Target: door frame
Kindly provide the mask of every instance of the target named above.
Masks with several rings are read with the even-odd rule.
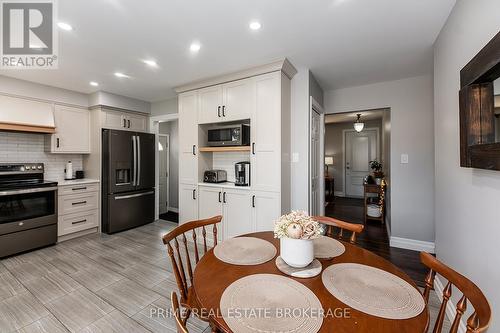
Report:
[[[166,200],[168,204],[167,209],[169,211],[170,203],[169,191],[170,187],[170,155],[169,157],[170,149],[170,134],[158,134],[158,139],[161,137],[166,137],[167,146],[167,150],[166,161],[167,169],[166,171],[168,175],[167,177],[166,186]],[[158,185],[158,189],[160,190],[160,185]],[[158,211],[160,206],[158,202]],[[157,149],[159,150],[159,145]],[[159,156],[159,151],[158,154]]]
[[[349,132],[357,132],[353,129],[346,129],[342,130],[342,145],[343,161],[342,165],[343,183],[343,197],[347,197],[346,184],[346,171],[345,167],[346,163],[346,134]],[[380,160],[381,154],[381,150],[380,133],[379,128],[375,127],[371,127],[369,128],[364,128],[363,131],[373,130],[376,131],[377,135],[377,159]]]
[[[324,216],[325,206],[325,195],[324,197],[325,190],[324,167],[324,161],[325,151],[324,153],[325,145],[324,143],[325,139],[325,112],[323,108],[319,102],[315,100],[313,96],[310,96],[309,102],[309,126],[308,124],[309,130],[308,138],[309,142],[309,152],[308,156],[309,160],[308,169],[308,188],[309,192],[308,199],[308,209],[311,213],[312,205],[312,184],[311,180],[312,174],[312,142],[311,138],[312,130],[312,116],[314,111],[320,115],[320,142],[319,147],[320,151],[319,158],[320,159],[317,164],[319,169],[319,189],[320,193],[319,200],[320,210],[319,214]]]
[[[149,122],[150,133],[155,134],[155,220],[159,220],[159,154],[158,150],[159,134],[159,122],[165,122],[174,121],[179,119],[179,113],[174,113],[172,114],[168,114],[150,117]]]

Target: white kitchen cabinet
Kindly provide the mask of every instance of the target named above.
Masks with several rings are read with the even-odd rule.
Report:
[[[202,124],[223,122],[241,120],[250,118],[253,112],[255,105],[255,98],[254,94],[255,90],[254,78],[239,80],[228,83],[202,89],[199,90],[198,124]]]
[[[181,224],[187,222],[199,219],[198,218],[198,199],[197,186],[191,185],[179,184],[179,220]]]
[[[280,73],[273,73],[262,75],[255,78],[256,100],[256,107],[252,117],[251,128],[252,149],[251,154],[251,183],[252,189],[262,191],[275,191],[279,192],[281,189],[281,170],[282,166],[281,145],[282,140],[281,133],[281,80]],[[290,138],[284,138],[284,140],[290,140]]]
[[[117,110],[102,109],[103,114],[102,119],[102,128],[125,130],[140,132],[147,132],[147,122],[148,120],[146,115],[142,115],[137,113],[125,112]]]
[[[223,90],[221,85],[200,89],[198,93],[199,95],[198,122],[200,124],[213,123],[217,122],[222,121]]]
[[[248,190],[238,190],[227,190],[223,191],[223,213],[224,221],[223,225],[224,229],[224,239],[235,237],[241,235],[250,233],[255,230],[252,220],[252,204],[251,195]]]
[[[280,203],[280,193],[274,192],[269,192],[257,191],[252,194],[252,219],[254,227],[255,232],[265,231],[269,231],[274,230],[274,222],[281,216]]]
[[[88,109],[55,105],[54,110],[54,117],[56,129],[56,133],[50,135],[46,141],[48,145],[48,151],[51,153],[79,153],[86,154],[90,153],[90,113]]]
[[[197,92],[187,92],[179,95],[178,104],[179,102],[179,148],[180,152],[179,161],[179,183],[192,185],[197,184],[198,180],[198,155],[197,157],[198,139],[197,113],[198,103],[198,96]]]
[[[198,214],[198,219],[204,219],[219,215],[223,215],[223,207],[222,200],[223,192],[221,188],[199,186]],[[221,223],[217,227],[217,238],[220,242],[220,240],[224,239],[224,229],[225,219],[223,219]],[[210,227],[206,230],[207,232],[207,238],[213,239],[212,227]]]

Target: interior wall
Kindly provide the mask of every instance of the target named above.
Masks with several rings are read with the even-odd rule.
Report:
[[[391,237],[397,237],[404,240],[429,242],[426,246],[432,247],[434,240],[434,132],[433,109],[433,79],[431,74],[416,77],[361,86],[329,91],[325,95],[325,108],[327,113],[338,113],[369,109],[390,108],[391,114],[390,166],[391,181],[389,185],[391,193],[390,197],[391,213]],[[409,164],[400,164],[400,154],[409,154]]]
[[[173,121],[160,123],[159,130],[159,134],[169,134],[170,143],[169,160],[170,163],[169,168],[169,207],[173,208],[178,209],[179,177],[179,156],[178,125],[178,121],[177,120]]]
[[[346,122],[342,123],[331,123],[325,125],[325,156],[334,156],[334,166],[328,166],[328,173],[334,180],[334,191],[344,193],[344,186],[343,182],[344,178],[344,171],[343,166],[345,165],[345,161],[343,145],[344,142],[343,137],[343,130],[353,130],[353,122]],[[379,129],[379,140],[378,144],[379,148],[379,156],[383,156],[383,146],[381,141],[382,135],[382,119],[374,120],[365,121],[365,128],[375,128]]]
[[[178,97],[168,99],[151,103],[151,116],[158,116],[167,114],[171,114],[178,113]]]
[[[500,294],[497,289],[500,279],[500,267],[498,263],[498,236],[500,232],[500,211],[498,207],[500,196],[500,172],[465,168],[459,166],[459,102],[458,93],[460,86],[459,72],[500,30],[500,0],[478,0],[472,1],[458,0],[435,44],[434,57],[436,163],[435,167],[436,179],[436,249],[438,258],[472,280],[482,289],[489,301],[493,312],[493,322],[489,332],[500,332]]]

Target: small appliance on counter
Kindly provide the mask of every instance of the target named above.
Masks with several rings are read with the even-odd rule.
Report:
[[[219,126],[214,128],[208,129],[208,146],[212,147],[229,146],[246,146],[250,145],[250,124],[236,124],[232,125]]]
[[[243,162],[239,162],[235,164],[235,186],[250,186],[250,162],[244,161]]]
[[[75,172],[75,179],[84,179],[85,177],[84,171],[82,170],[78,170],[76,171]]]
[[[208,170],[204,172],[204,182],[207,183],[219,183],[226,182],[227,180],[227,172],[224,170]]]

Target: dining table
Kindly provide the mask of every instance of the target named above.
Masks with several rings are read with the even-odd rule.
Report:
[[[233,332],[227,324],[221,315],[214,315],[221,313],[220,303],[223,292],[234,282],[242,278],[256,274],[274,274],[284,276],[294,280],[302,284],[313,292],[319,300],[325,312],[329,310],[331,316],[325,316],[319,332],[326,332],[330,333],[341,332],[401,333],[426,332],[429,324],[429,314],[428,305],[418,316],[407,319],[387,319],[367,314],[352,308],[341,302],[330,293],[323,284],[321,274],[312,278],[297,278],[289,276],[283,273],[276,267],[275,260],[279,253],[279,239],[274,238],[274,233],[270,231],[247,234],[241,236],[258,238],[272,243],[277,248],[277,253],[274,259],[258,265],[235,265],[226,263],[218,259],[214,254],[214,249],[209,250],[200,260],[194,271],[193,286],[200,307],[211,314],[209,318],[212,325],[222,332],[228,333]],[[356,263],[374,267],[393,274],[399,277],[414,287],[418,289],[416,285],[407,274],[385,259],[365,249],[345,241],[341,241],[345,247],[345,251],[342,255],[329,259],[319,259],[324,269],[331,265],[342,263]]]

